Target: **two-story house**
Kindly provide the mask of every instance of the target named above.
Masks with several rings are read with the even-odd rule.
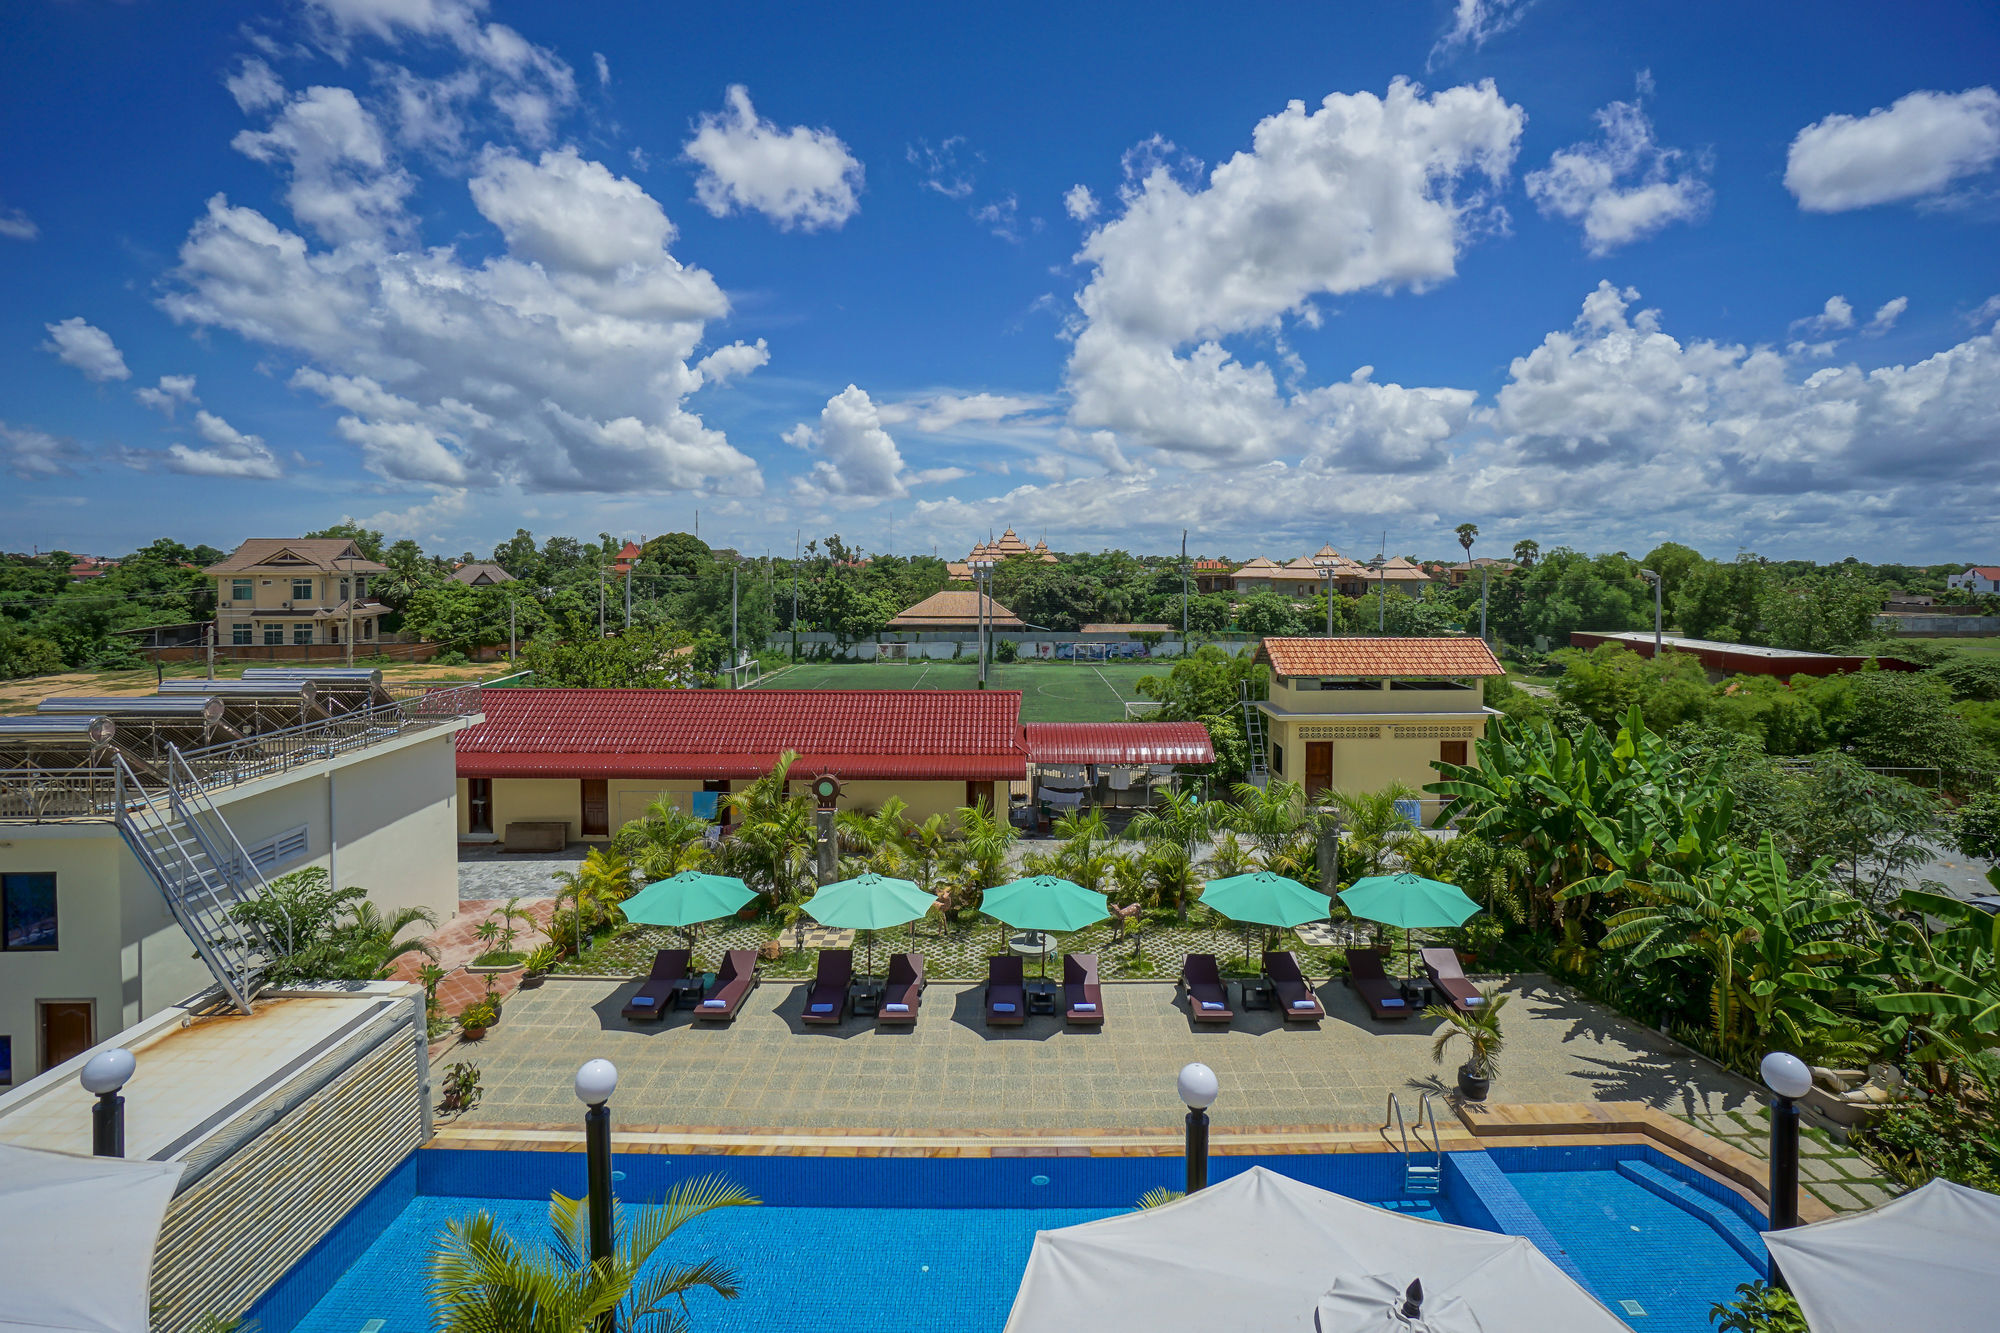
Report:
[[[1378,792],[1398,781],[1418,790],[1438,777],[1432,762],[1474,763],[1474,746],[1498,711],[1483,705],[1482,678],[1505,674],[1487,646],[1478,638],[1272,638],[1261,642],[1255,658],[1272,670],[1266,699],[1249,703],[1253,747],[1262,739],[1262,770],[1271,777],[1302,783],[1309,798],[1330,789],[1354,793]],[[1421,803],[1426,824],[1434,816],[1438,801],[1428,796]]]
[[[2000,593],[2000,566],[1972,566],[1958,574],[1948,575],[1945,580],[1948,588],[1965,590],[1976,593]]]
[[[352,541],[345,539],[251,539],[242,543],[229,557],[203,571],[217,582],[217,640],[224,647],[338,644],[374,645],[379,639],[378,621],[389,609],[368,595],[369,577],[387,572],[387,567],[364,557]]]

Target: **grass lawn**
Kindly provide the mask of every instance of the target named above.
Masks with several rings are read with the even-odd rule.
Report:
[[[1042,662],[988,665],[988,688],[1023,692],[1021,719],[1025,722],[1125,721],[1124,702],[1141,700],[1135,682],[1144,675],[1163,675],[1172,669],[1171,660],[1103,663]],[[768,671],[756,687],[776,689],[977,689],[978,665],[970,661],[911,662],[809,663]]]
[[[2000,653],[2000,637],[1984,637],[1980,638],[1949,638],[1924,641],[1943,643],[1969,652],[1992,653]]]
[[[125,671],[72,671],[0,683],[0,715],[33,714],[38,700],[59,695],[104,696],[125,694],[142,695],[153,693],[161,676],[168,679],[196,679],[207,675],[204,662],[168,663],[160,674],[151,667]],[[380,663],[363,658],[356,665],[381,668],[385,683],[421,683],[452,684],[491,678],[511,673],[512,669],[506,662],[437,666],[425,663],[396,662]],[[268,665],[260,662],[230,663],[218,661],[214,672],[218,679],[240,678],[244,665]],[[341,666],[341,662],[313,662],[311,666]],[[294,663],[270,663],[276,665],[301,665]]]

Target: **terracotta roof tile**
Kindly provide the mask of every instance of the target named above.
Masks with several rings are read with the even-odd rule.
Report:
[[[832,772],[845,779],[1015,780],[1025,777],[1026,751],[1018,721],[1019,691],[527,689],[487,690],[481,704],[486,720],[456,737],[458,773],[468,777],[664,777],[747,778],[769,773],[781,752],[799,752],[796,776]]]
[[[1262,640],[1256,658],[1269,663],[1279,676],[1423,676],[1446,677],[1497,676],[1505,673],[1483,641],[1469,637],[1389,637],[1287,638],[1270,637]]]
[[[904,631],[962,627],[971,628],[978,623],[982,594],[968,590],[943,590],[904,610],[888,622],[887,628],[893,631]],[[1024,623],[1008,609],[988,598],[989,624],[996,629],[1024,629]]]

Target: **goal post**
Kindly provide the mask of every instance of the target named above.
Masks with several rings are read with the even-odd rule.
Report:
[[[906,662],[910,661],[909,650],[910,645],[906,642],[898,642],[892,643],[882,642],[877,644],[877,659],[882,660]]]

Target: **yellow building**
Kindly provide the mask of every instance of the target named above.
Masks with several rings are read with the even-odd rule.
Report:
[[[217,582],[217,638],[220,645],[237,647],[327,644],[374,644],[378,639],[378,621],[389,609],[367,595],[370,576],[387,572],[387,566],[365,558],[353,542],[346,539],[248,539],[224,560],[202,571]]]
[[[1419,789],[1438,778],[1432,762],[1472,763],[1475,743],[1498,712],[1483,705],[1482,678],[1505,674],[1486,644],[1475,638],[1271,638],[1263,639],[1255,659],[1271,668],[1268,697],[1251,705],[1262,725],[1264,766],[1270,777],[1303,783],[1308,797],[1329,789],[1351,792],[1375,792],[1397,782]],[[1434,817],[1437,801],[1424,799],[1424,823]]]

